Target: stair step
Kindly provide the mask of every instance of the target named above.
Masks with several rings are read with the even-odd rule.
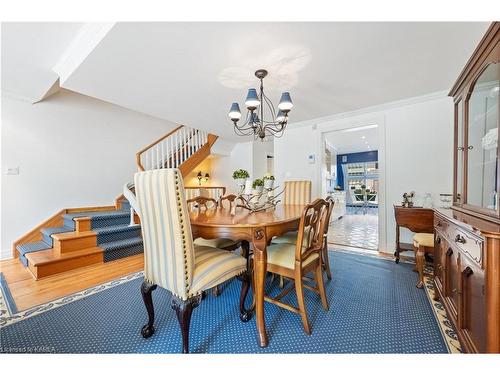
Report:
[[[41,232],[43,236],[43,241],[47,243],[51,248],[53,244],[52,234],[63,233],[67,232],[71,232],[74,230],[70,227],[63,226],[61,227],[55,227],[43,228],[42,227]]]
[[[100,263],[103,261],[103,252],[101,248],[97,247],[93,247],[67,253],[58,253],[54,248],[27,254],[26,257],[28,260],[29,268],[35,277],[37,279],[59,273],[93,264]]]
[[[133,238],[115,241],[102,244],[100,246],[104,251],[104,262],[107,262],[122,258],[141,253],[143,252],[143,241],[141,237]]]
[[[64,224],[66,226],[70,226],[71,228],[75,228],[75,224],[74,219],[80,217],[90,217],[91,221],[91,229],[101,228],[111,226],[122,225],[130,223],[130,212],[126,210],[117,210],[115,211],[90,211],[67,214],[63,214]]]
[[[141,231],[140,225],[132,225],[134,226],[126,225],[117,225],[119,226],[114,226],[94,229],[94,232],[97,233],[97,244],[100,245],[111,242],[122,240],[130,239],[140,237]]]
[[[19,259],[24,266],[27,267],[28,265],[28,261],[26,257],[26,255],[32,253],[41,251],[46,250],[52,248],[48,244],[43,241],[37,241],[39,242],[27,243],[16,246],[16,248],[19,254]]]
[[[73,232],[58,233],[52,235],[53,243],[53,249],[57,252],[62,253],[78,251],[80,250],[97,246],[97,237],[95,232],[91,231],[84,231],[80,232],[72,231]]]

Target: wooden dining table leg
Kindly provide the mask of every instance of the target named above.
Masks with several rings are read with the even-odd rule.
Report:
[[[253,315],[253,310],[251,306],[249,309],[245,308],[245,304],[246,298],[248,293],[252,278],[251,270],[250,265],[250,246],[248,241],[241,241],[242,255],[246,259],[247,265],[247,270],[243,274],[238,277],[242,282],[242,286],[240,294],[240,318],[242,322],[247,322],[251,319]]]
[[[264,302],[265,282],[265,278],[267,270],[267,257],[266,248],[267,244],[265,228],[256,228],[253,232],[254,263],[254,276],[255,298],[255,309],[256,321],[258,336],[258,342],[261,347],[266,347],[268,344],[268,339],[265,325],[264,312]]]

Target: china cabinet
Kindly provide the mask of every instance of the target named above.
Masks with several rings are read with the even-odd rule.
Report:
[[[499,118],[500,44],[500,23],[495,22],[490,27],[464,68],[449,94],[454,98],[454,181],[453,202],[451,210],[436,209],[435,216],[434,281],[437,299],[441,301],[456,331],[464,352],[500,353],[500,216],[498,191],[500,179],[498,136]]]

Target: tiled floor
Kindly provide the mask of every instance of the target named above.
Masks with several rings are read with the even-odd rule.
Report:
[[[362,211],[358,211],[358,214],[354,214],[353,209],[348,209],[347,214],[342,218],[331,223],[328,235],[328,243],[343,245],[359,248],[377,250],[378,248],[378,218],[376,209],[369,209],[366,215],[362,215]]]

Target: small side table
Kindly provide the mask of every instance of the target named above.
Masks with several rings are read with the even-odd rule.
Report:
[[[400,257],[400,253],[406,251],[413,251],[413,244],[404,243],[400,243],[400,227],[404,227],[415,233],[433,233],[434,231],[433,223],[434,219],[434,210],[429,208],[416,207],[408,208],[397,205],[394,205],[394,210],[396,222],[396,250],[394,254],[396,263],[399,263]]]

